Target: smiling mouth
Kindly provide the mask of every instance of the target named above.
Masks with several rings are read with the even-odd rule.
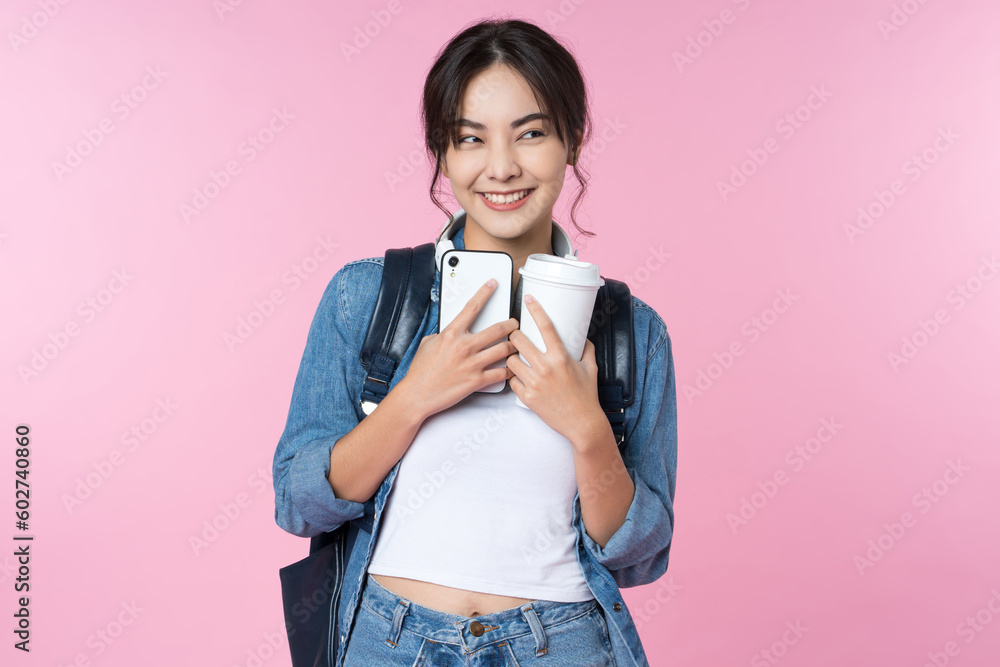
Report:
[[[530,188],[506,194],[492,194],[479,192],[478,194],[491,203],[500,205],[514,203],[524,198],[533,192],[535,188]]]

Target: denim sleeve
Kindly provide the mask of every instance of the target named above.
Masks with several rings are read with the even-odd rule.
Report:
[[[336,442],[360,423],[348,387],[349,374],[360,368],[357,350],[344,317],[342,284],[346,267],[336,273],[326,288],[312,322],[294,386],[286,425],[277,445],[273,463],[273,478],[275,493],[275,520],[282,529],[298,536],[309,537],[333,530],[345,522],[364,515],[364,503],[336,498],[328,479],[331,451]]]
[[[635,492],[624,523],[611,537],[602,549],[584,530],[583,537],[585,547],[595,559],[607,568],[620,588],[639,586],[654,582],[666,572],[673,531],[673,504],[676,476],[677,445],[676,398],[671,342],[665,326],[656,315],[651,323],[650,339],[655,341],[642,373],[641,393],[635,425],[625,440],[621,449],[624,464],[635,485]]]

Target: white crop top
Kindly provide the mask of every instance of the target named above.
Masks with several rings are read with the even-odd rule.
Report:
[[[382,514],[368,572],[425,581],[466,590],[531,599],[576,603],[594,598],[576,558],[576,536],[572,523],[572,505],[577,486],[570,442],[542,421],[533,411],[515,405],[515,395],[508,385],[499,393],[473,393],[455,405],[426,419],[403,457]]]

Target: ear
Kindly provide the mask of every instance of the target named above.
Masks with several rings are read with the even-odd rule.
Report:
[[[581,150],[582,150],[581,144],[582,140],[582,133],[578,133],[576,136],[576,147],[575,151],[569,153],[567,161],[567,164],[571,165],[575,165],[579,159]]]

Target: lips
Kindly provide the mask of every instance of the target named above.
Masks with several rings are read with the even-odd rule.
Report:
[[[520,190],[503,193],[488,193],[480,192],[479,195],[492,204],[502,206],[516,203],[526,198],[533,192],[534,188]]]

